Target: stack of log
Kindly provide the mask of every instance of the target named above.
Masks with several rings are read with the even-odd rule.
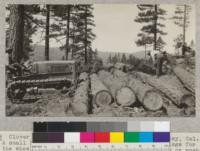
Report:
[[[125,80],[130,88],[131,88],[136,95],[138,99],[139,102],[148,110],[155,111],[161,109],[162,107],[163,102],[162,97],[159,93],[159,92],[154,89],[147,84],[145,84],[139,80],[137,79],[133,76],[126,74],[123,72],[119,70],[115,70],[115,72],[113,72],[114,76]]]
[[[99,78],[109,90],[111,93],[113,97],[115,102],[119,105],[124,106],[129,106],[135,103],[136,101],[136,97],[133,91],[128,86],[128,79],[125,77],[123,77],[118,75],[117,77],[117,74],[121,74],[115,70],[112,75],[111,73],[104,70],[100,70],[98,74]],[[126,76],[124,73],[123,76]]]
[[[79,78],[80,82],[76,91],[72,105],[74,115],[82,115],[87,114],[91,104],[93,108],[100,109],[104,109],[108,108],[110,111],[115,101],[116,106],[124,108],[125,107],[136,107],[135,105],[141,104],[146,111],[153,111],[153,112],[166,110],[168,116],[175,116],[190,115],[194,114],[195,104],[194,89],[194,78],[192,74],[191,75],[186,71],[178,67],[174,67],[174,72],[176,76],[172,75],[165,75],[158,78],[141,72],[133,72],[130,74],[125,73],[122,71],[117,69],[113,69],[111,73],[105,70],[100,70],[98,74],[94,73],[90,75],[86,73],[82,73]]]
[[[172,76],[162,76],[159,78],[153,77],[148,75],[144,73],[138,72],[137,74],[142,80],[150,85],[156,89],[161,92],[175,104],[180,107],[184,105],[194,106],[194,99],[193,95],[184,89],[182,85],[176,77]]]

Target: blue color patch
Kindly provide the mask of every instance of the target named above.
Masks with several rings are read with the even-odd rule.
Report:
[[[144,142],[149,143],[153,142],[153,132],[140,132],[139,137],[140,142],[143,142],[146,143]]]

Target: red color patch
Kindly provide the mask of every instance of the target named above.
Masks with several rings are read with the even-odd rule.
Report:
[[[109,143],[110,141],[110,133],[108,132],[95,132],[95,143]]]

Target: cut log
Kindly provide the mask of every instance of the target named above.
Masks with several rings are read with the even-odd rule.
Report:
[[[194,94],[195,94],[195,78],[194,74],[192,74],[182,68],[181,68],[177,66],[177,68],[176,66],[173,70],[178,79],[183,83],[185,88],[186,88]]]
[[[115,99],[116,97],[116,101],[119,105],[126,106],[130,106],[134,103],[136,102],[136,97],[134,92],[128,87],[124,87],[120,88],[120,89],[116,91],[116,94]]]
[[[129,82],[129,86],[130,86],[137,96],[139,101],[140,101],[142,105],[143,104],[145,108],[152,111],[156,111],[162,108],[163,104],[163,100],[162,97],[159,92],[154,89],[150,86],[141,82],[141,81],[133,77],[132,77]]]
[[[107,87],[103,84],[96,74],[92,74],[91,76],[90,74],[91,86],[91,90],[92,98],[93,96],[92,102],[96,104],[97,106],[102,107],[110,105],[112,101],[112,96],[110,92]]]
[[[72,113],[76,116],[84,115],[88,113],[89,107],[89,100],[88,96],[89,84],[89,80],[86,80],[81,82],[76,90],[73,101],[71,104],[72,109]]]
[[[183,89],[183,87],[181,83],[180,84],[177,78],[173,76],[162,76],[159,78],[153,77],[147,74],[139,72],[137,72],[137,77],[138,77],[144,82],[148,83],[148,84],[156,89],[161,92],[175,104],[180,107],[183,105],[190,106],[194,106],[195,104],[195,100],[194,96],[190,93]]]
[[[143,83],[139,80],[137,79],[133,76],[127,74],[119,70],[115,70],[113,73],[114,77],[117,77],[123,81],[133,90],[141,104],[143,104],[145,108],[149,110],[154,111],[158,110],[162,108],[163,101],[161,96],[158,91],[157,91],[148,85]]]
[[[118,105],[125,106],[129,106],[136,102],[136,97],[133,91],[127,85],[128,81],[127,79],[127,75],[126,77],[116,76],[115,77],[110,73],[106,71],[102,70],[98,73],[100,79],[104,84],[110,91],[112,95],[113,96],[115,101]],[[121,73],[121,71],[118,72]]]

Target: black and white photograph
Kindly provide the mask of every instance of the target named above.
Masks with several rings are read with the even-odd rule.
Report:
[[[195,25],[195,6],[186,4],[75,4],[34,4],[29,5],[15,4],[10,4],[6,6],[5,18],[6,22],[5,26],[6,44],[5,54],[6,58],[5,67],[5,91],[6,97],[5,108],[7,117],[18,117],[22,116],[39,117],[156,117],[195,117],[196,110],[195,109],[195,56],[196,52]]]

